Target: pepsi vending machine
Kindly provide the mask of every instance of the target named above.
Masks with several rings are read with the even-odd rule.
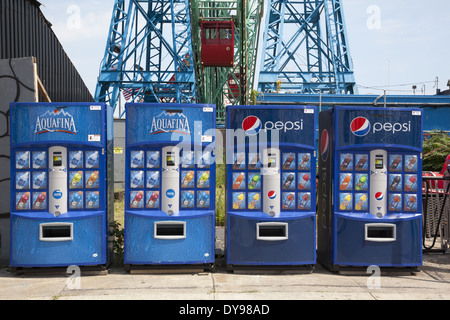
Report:
[[[113,133],[112,109],[101,103],[12,103],[10,107],[11,141],[11,237],[10,263],[11,267],[52,267],[76,265],[81,266],[108,266],[112,255],[112,243],[108,242],[108,224],[114,220],[113,167]]]
[[[176,268],[180,266],[184,268],[189,265],[208,267],[215,259],[215,131],[216,116],[215,106],[211,105],[179,104],[126,104],[126,185],[124,261],[129,269],[150,268]]]
[[[347,267],[365,267],[369,266],[413,268],[422,265],[422,197],[421,193],[422,159],[422,113],[421,109],[395,108],[368,108],[337,107],[320,112],[320,143],[318,199],[318,261],[333,271],[339,271]]]
[[[304,269],[312,270],[316,258],[315,233],[316,208],[316,125],[318,116],[316,108],[312,106],[229,106],[227,113],[227,213],[226,249],[228,269]]]

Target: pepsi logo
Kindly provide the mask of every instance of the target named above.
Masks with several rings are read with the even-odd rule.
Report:
[[[173,189],[170,189],[166,191],[166,194],[167,198],[171,199],[175,197],[176,193]]]
[[[262,127],[262,123],[261,121],[258,117],[254,116],[250,116],[246,118],[245,118],[242,124],[242,127],[245,133],[250,136],[257,135],[260,131]]]
[[[369,120],[363,117],[356,117],[351,123],[350,127],[353,134],[359,137],[361,137],[366,136],[369,132],[371,128],[371,124],[370,124]]]
[[[52,193],[54,199],[58,199],[57,200],[62,198],[63,196],[63,194],[61,190],[58,189],[54,191],[53,194]]]
[[[274,191],[269,191],[268,196],[269,199],[272,200],[276,199],[277,195],[278,194]]]
[[[329,151],[329,135],[327,129],[323,130],[321,137],[321,156],[323,161],[325,161],[328,159]]]
[[[375,195],[375,199],[379,201],[380,201],[382,200],[384,196],[382,192],[377,192]]]

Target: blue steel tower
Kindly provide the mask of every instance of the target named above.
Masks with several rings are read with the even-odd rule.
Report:
[[[197,97],[192,43],[190,9],[190,0],[116,0],[114,6],[105,54],[102,62],[94,99],[99,102],[106,102],[115,109],[118,105],[121,91],[128,101],[139,102],[166,102],[189,103],[195,102]]]
[[[342,0],[302,0],[298,1],[284,0],[268,0],[268,7],[264,37],[259,83],[259,91],[266,92],[318,93],[335,94],[356,94],[357,90],[349,47],[342,4]]]

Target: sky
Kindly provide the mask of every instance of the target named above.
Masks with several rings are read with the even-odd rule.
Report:
[[[449,39],[450,9],[450,0],[429,0],[425,1],[413,0],[342,0],[352,60],[359,94],[381,94],[386,90],[388,94],[399,95],[414,94],[412,86],[416,84],[415,94],[434,95],[437,89],[448,90],[447,83],[450,79],[450,43]],[[101,62],[104,56],[114,2],[114,0],[91,1],[85,0],[72,1],[68,0],[39,0],[43,5],[41,9],[47,19],[52,23],[54,32],[91,92],[94,95]]]

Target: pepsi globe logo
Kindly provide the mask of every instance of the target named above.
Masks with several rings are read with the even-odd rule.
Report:
[[[268,194],[268,198],[271,200],[272,200],[276,199],[277,195],[278,194],[274,191],[270,191]]]
[[[53,195],[53,198],[56,199],[61,199],[63,195],[62,191],[58,189],[59,190],[55,190],[52,195]]]
[[[350,126],[352,133],[357,136],[360,137],[366,136],[369,132],[371,128],[371,124],[370,124],[369,120],[363,117],[356,117],[352,122]]]
[[[381,201],[383,198],[384,197],[382,192],[377,192],[375,195],[375,199],[379,201]]]
[[[166,191],[166,196],[170,199],[174,198],[176,193],[175,192],[173,189],[170,189]]]
[[[257,135],[260,131],[262,127],[262,123],[261,121],[258,117],[254,116],[250,116],[246,118],[245,118],[242,124],[242,127],[245,133],[250,136]]]
[[[327,129],[323,130],[321,137],[321,156],[323,161],[325,161],[328,159],[329,151],[329,135]]]

